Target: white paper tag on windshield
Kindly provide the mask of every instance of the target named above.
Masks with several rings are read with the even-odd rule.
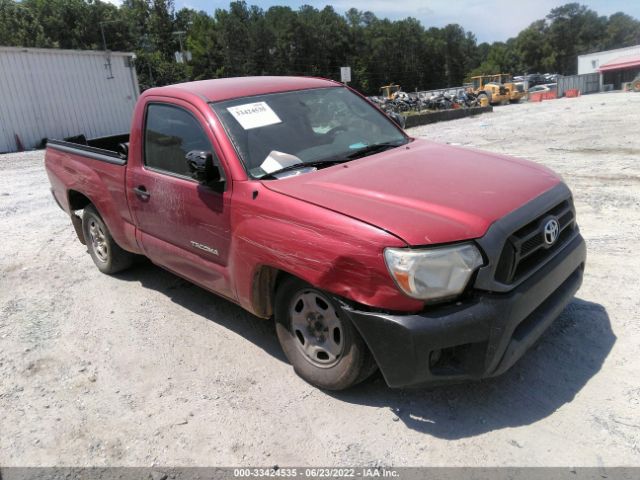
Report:
[[[258,102],[231,107],[227,109],[245,130],[281,123],[281,119],[277,115],[269,106],[266,102]]]
[[[296,156],[274,150],[269,154],[260,166],[261,169],[267,173],[271,173],[286,167],[302,163],[301,159]]]

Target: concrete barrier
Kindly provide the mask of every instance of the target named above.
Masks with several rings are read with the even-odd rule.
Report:
[[[536,92],[528,94],[528,102],[541,102],[545,100],[550,100],[557,99],[557,94],[555,90],[548,91],[544,91]]]
[[[429,124],[437,122],[457,119],[494,111],[492,106],[487,106],[485,107],[476,107],[436,111],[411,115],[406,117],[406,121],[405,128],[409,128],[421,125]]]

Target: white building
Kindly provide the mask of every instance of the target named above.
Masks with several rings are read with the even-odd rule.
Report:
[[[600,86],[611,85],[613,89],[621,89],[623,83],[632,81],[640,72],[640,45],[635,46],[605,51],[578,56],[578,74],[600,73]]]
[[[139,95],[139,86],[133,62],[134,54],[121,52],[19,48],[15,47],[0,47],[0,153],[38,147],[45,138],[61,138],[84,134],[89,138],[129,132],[133,108]]]

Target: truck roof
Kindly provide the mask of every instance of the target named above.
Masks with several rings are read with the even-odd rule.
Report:
[[[316,77],[272,76],[248,76],[205,80],[188,82],[149,89],[144,93],[151,95],[162,95],[180,97],[186,94],[193,94],[209,102],[221,101],[235,98],[296,90],[337,86],[342,84],[335,81]]]

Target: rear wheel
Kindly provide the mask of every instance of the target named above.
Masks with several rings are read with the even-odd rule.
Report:
[[[376,364],[358,332],[337,303],[327,294],[295,278],[288,278],[280,286],[276,294],[275,305],[276,331],[284,352],[297,374],[313,385],[330,390],[342,390],[364,380],[376,370]]]
[[[84,210],[82,218],[82,227],[85,240],[88,250],[95,264],[100,271],[107,274],[113,274],[130,267],[133,262],[134,256],[133,254],[124,250],[115,243],[106,225],[93,205],[88,205]]]

